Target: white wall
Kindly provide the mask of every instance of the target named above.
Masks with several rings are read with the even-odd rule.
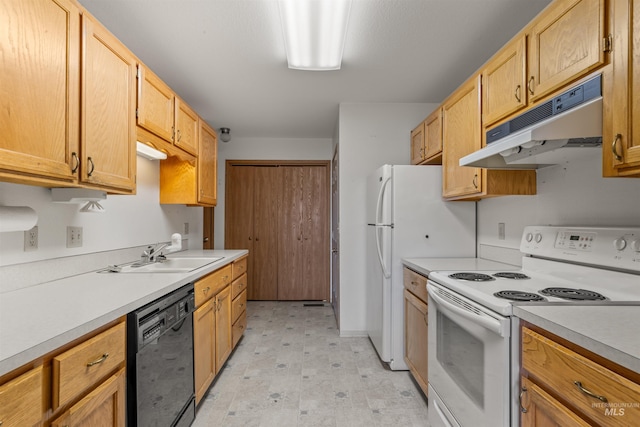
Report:
[[[125,248],[170,240],[171,234],[177,232],[189,239],[189,249],[202,249],[202,208],[179,205],[159,205],[159,162],[154,162],[138,157],[137,168],[137,195],[108,195],[106,200],[99,203],[107,210],[103,213],[79,213],[79,204],[63,204],[51,202],[51,192],[49,188],[7,183],[0,183],[0,205],[9,206],[30,206],[38,213],[38,250],[27,253],[23,249],[24,235],[22,231],[0,233],[0,266],[71,256]],[[66,226],[83,226],[83,248],[66,248]],[[183,234],[185,222],[189,223],[189,235]]]
[[[340,336],[359,335],[366,335],[366,309],[365,305],[366,291],[365,283],[366,277],[365,242],[366,238],[366,214],[365,209],[366,187],[366,176],[383,164],[410,164],[410,132],[439,104],[370,104],[344,103],[340,105],[338,136],[339,164],[340,266]]]
[[[224,248],[225,190],[225,166],[226,160],[332,160],[332,139],[293,139],[271,138],[237,138],[232,136],[231,142],[226,143],[219,141],[218,148],[218,170],[217,205],[215,209],[214,230],[214,248]]]
[[[483,200],[478,203],[478,244],[505,248],[518,249],[523,229],[525,225],[640,226],[640,178],[602,178],[601,148],[595,149],[582,149],[580,158],[566,161],[562,164],[540,169],[537,173],[537,196],[507,196]],[[505,223],[506,240],[498,240],[498,224],[501,222]]]

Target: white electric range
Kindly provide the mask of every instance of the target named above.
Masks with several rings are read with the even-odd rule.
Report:
[[[431,426],[489,427],[517,425],[519,420],[514,391],[518,390],[517,341],[517,322],[512,322],[513,302],[536,301],[543,304],[562,302],[604,304],[619,301],[640,301],[640,228],[612,228],[531,226],[525,228],[520,247],[523,256],[521,269],[513,271],[436,271],[429,275],[429,421]]]

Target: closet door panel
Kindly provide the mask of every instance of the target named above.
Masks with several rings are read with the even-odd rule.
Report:
[[[303,278],[300,291],[303,299],[314,300],[329,300],[329,246],[328,237],[329,233],[328,208],[328,168],[319,166],[304,166],[303,171],[303,229],[302,274]]]
[[[254,221],[253,228],[254,232],[253,255],[253,286],[249,285],[247,298],[251,300],[278,300],[278,282],[279,278],[278,263],[278,245],[280,238],[280,234],[278,222],[279,215],[278,208],[282,183],[282,168],[269,166],[255,166],[254,185],[255,190],[254,199]]]
[[[279,226],[280,240],[278,248],[279,281],[278,288],[278,300],[295,300],[304,299],[301,291],[303,276],[303,232],[302,228],[303,218],[303,168],[296,166],[281,167],[283,174],[282,195],[279,216]]]

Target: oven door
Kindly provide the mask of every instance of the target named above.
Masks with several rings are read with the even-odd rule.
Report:
[[[509,426],[510,408],[509,390],[510,366],[510,319],[499,315],[448,289],[429,280],[428,285],[429,300],[428,329],[428,363],[430,392],[429,397],[429,422],[432,427],[444,426],[481,427]]]

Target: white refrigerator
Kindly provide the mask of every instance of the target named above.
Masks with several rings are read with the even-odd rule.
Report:
[[[442,200],[442,167],[435,166],[384,165],[367,178],[367,272],[366,276],[367,326],[368,334],[380,357],[393,370],[408,370],[404,357],[404,335],[403,258],[476,257],[476,202],[446,202]]]

